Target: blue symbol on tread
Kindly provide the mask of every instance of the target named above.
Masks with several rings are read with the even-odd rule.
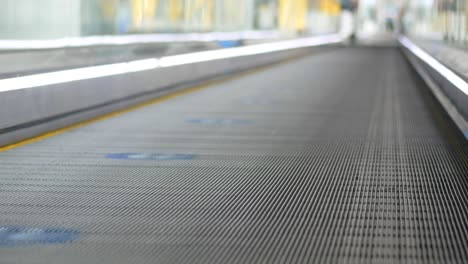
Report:
[[[208,119],[199,118],[195,119],[191,119],[185,120],[189,123],[197,124],[212,125],[238,125],[251,124],[252,122],[253,121],[242,119],[230,119],[218,118]]]
[[[153,160],[160,161],[181,160],[193,160],[196,156],[192,154],[173,154],[151,153],[112,153],[114,154],[109,154],[105,157],[109,159],[124,160]]]
[[[79,232],[75,230],[58,228],[38,228],[18,226],[0,226],[0,246],[4,247],[21,246],[37,245],[58,244],[62,244],[76,240],[79,236]]]

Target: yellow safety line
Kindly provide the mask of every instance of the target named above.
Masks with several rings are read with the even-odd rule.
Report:
[[[0,148],[0,152],[4,152],[10,150],[41,141],[60,134],[94,123],[124,114],[147,106],[165,101],[184,95],[188,94],[222,83],[256,73],[256,72],[263,71],[269,68],[291,61],[296,58],[291,58],[291,59],[265,66],[242,73],[226,77],[219,80],[209,81],[203,84],[188,88],[165,95],[121,110],[119,110],[84,121],[49,132],[34,137],[1,147]]]
[[[195,92],[213,85],[218,82],[211,82],[205,84],[186,89],[168,94],[143,103],[120,110],[115,111],[113,112],[71,125],[67,126],[51,132],[48,132],[44,134],[12,144],[0,147],[0,152],[4,152],[13,149],[40,141],[63,133],[72,130],[94,123],[114,117],[154,104],[169,100],[176,97]]]

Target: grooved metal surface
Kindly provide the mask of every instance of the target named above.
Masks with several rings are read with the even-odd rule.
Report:
[[[468,263],[468,145],[398,50],[393,48],[356,48],[338,50],[308,57],[226,82],[222,84],[68,132],[49,139],[0,154],[0,263],[315,263]],[[1,232],[24,232],[16,240],[26,239],[36,229],[73,234],[73,241],[38,239],[16,245]]]

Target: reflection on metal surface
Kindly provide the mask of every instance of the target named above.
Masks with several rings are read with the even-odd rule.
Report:
[[[448,81],[468,96],[468,83],[457,75],[451,70],[427,53],[410,41],[408,38],[401,36],[399,39],[400,43],[413,53],[417,57],[426,63],[440,74],[445,77]]]

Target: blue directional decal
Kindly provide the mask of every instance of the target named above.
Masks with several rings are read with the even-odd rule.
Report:
[[[467,140],[468,138],[468,131],[465,131],[464,134],[466,138]]]
[[[114,154],[109,154],[105,157],[109,159],[122,160],[148,160],[161,161],[182,160],[193,160],[196,156],[192,154],[175,154],[153,153],[112,153]]]
[[[212,125],[240,125],[251,124],[252,122],[253,121],[242,119],[235,119],[215,118],[212,119],[208,118],[198,118],[196,119],[191,119],[185,120],[189,123],[197,124]]]
[[[75,230],[58,228],[38,228],[18,226],[0,226],[0,247],[24,246],[35,245],[62,244],[74,241],[79,237],[79,232]]]

